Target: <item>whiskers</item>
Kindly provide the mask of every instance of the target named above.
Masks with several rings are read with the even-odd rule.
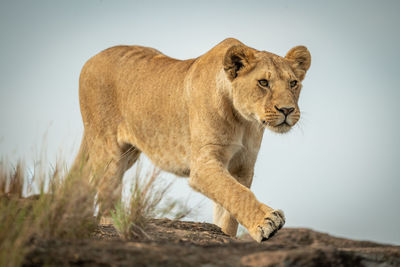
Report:
[[[294,126],[295,129],[299,129],[302,135],[304,136],[303,124],[301,120],[299,120]]]
[[[274,127],[280,123],[281,123],[280,120],[282,119],[282,115],[274,113],[267,113],[264,118],[265,124],[265,126],[272,127]]]
[[[307,125],[307,120],[306,116],[307,117],[305,112],[303,110],[301,116],[301,119],[299,114],[298,116],[297,121],[297,122],[294,126],[295,129],[299,129],[302,135],[304,136],[304,127],[306,123]]]
[[[285,116],[283,114],[277,113],[267,112],[264,116],[264,125],[274,132],[281,134],[292,132],[290,131],[300,120],[300,112],[298,112]],[[304,135],[303,129],[301,127],[297,126]]]

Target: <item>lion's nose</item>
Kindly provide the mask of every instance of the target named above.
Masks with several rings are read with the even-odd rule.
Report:
[[[275,109],[282,113],[286,116],[287,116],[295,110],[295,108],[291,107],[283,107],[279,108],[276,106],[275,105]]]

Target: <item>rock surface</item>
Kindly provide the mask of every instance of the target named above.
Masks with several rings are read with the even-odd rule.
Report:
[[[215,225],[204,223],[173,221],[166,219],[152,220],[145,230],[146,234],[134,240],[125,241],[121,239],[112,225],[100,225],[91,239],[76,241],[55,240],[47,241],[35,241],[32,250],[26,259],[24,266],[39,266],[43,265],[58,266],[198,266],[383,266],[400,266],[400,246],[392,246],[363,241],[356,241],[332,236],[307,229],[289,228],[283,228],[271,239],[261,244],[252,241],[249,236],[242,239],[234,239],[227,236]]]

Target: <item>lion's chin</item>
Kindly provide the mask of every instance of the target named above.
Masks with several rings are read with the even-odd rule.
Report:
[[[289,132],[292,128],[293,127],[285,122],[283,123],[282,123],[276,126],[267,126],[267,128],[274,132],[282,134],[285,133]]]

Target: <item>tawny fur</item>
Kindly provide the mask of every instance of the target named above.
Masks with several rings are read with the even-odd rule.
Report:
[[[247,228],[252,237],[259,242],[264,241],[284,225],[284,214],[259,202],[250,190],[257,156],[265,127],[280,133],[286,132],[300,119],[300,112],[297,105],[302,81],[310,65],[311,57],[304,45],[291,49],[284,58],[268,52],[255,50],[231,38],[225,40],[200,57],[183,61],[170,58],[151,48],[135,46],[116,46],[103,51],[92,58],[83,67],[80,78],[80,104],[84,127],[84,133],[80,151],[72,169],[82,168],[86,175],[92,176],[102,171],[102,178],[99,185],[99,199],[105,213],[112,208],[111,204],[118,200],[121,194],[121,179],[124,172],[134,164],[141,152],[145,153],[155,165],[166,171],[182,176],[190,177],[189,182],[192,187],[215,202],[214,221],[227,234],[235,236],[239,222]],[[284,116],[284,109],[292,111]],[[269,85],[259,82],[265,79]]]

